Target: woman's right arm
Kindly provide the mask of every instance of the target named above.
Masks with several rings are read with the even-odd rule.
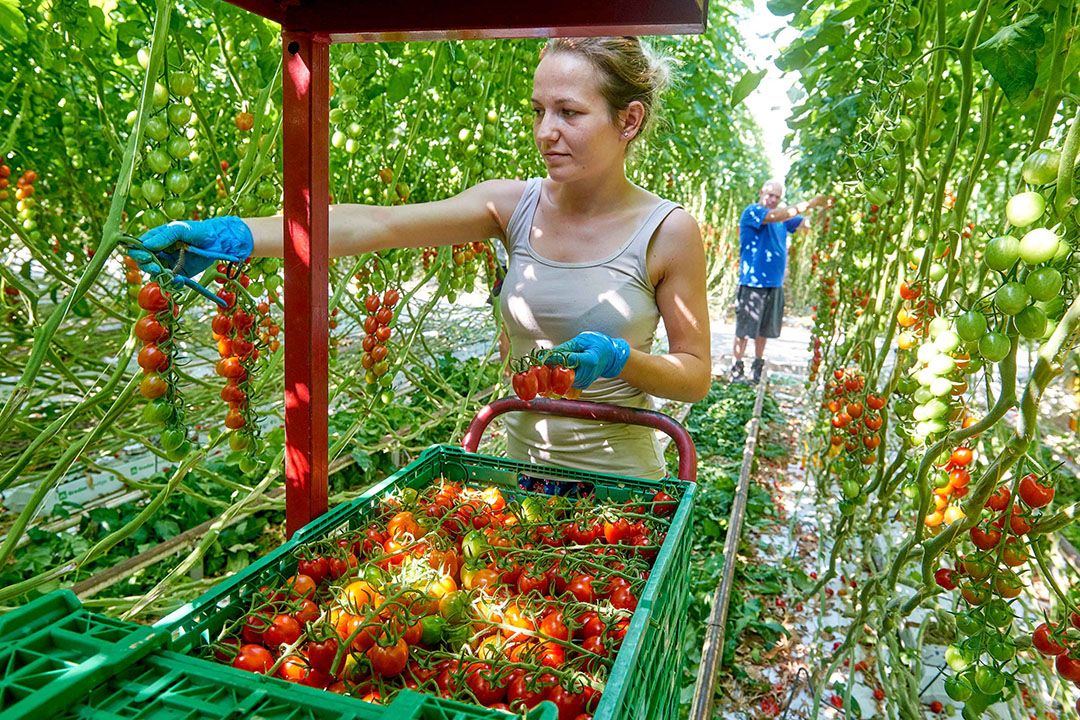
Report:
[[[331,257],[354,255],[390,248],[444,246],[498,237],[504,240],[507,223],[524,190],[525,182],[516,180],[492,180],[483,182],[447,199],[423,203],[392,206],[341,204],[331,206],[329,214],[329,248]],[[253,234],[253,256],[282,257],[284,252],[282,215],[243,219]]]

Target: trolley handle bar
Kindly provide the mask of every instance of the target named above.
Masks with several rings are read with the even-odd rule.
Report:
[[[644,426],[662,431],[671,437],[675,444],[679,458],[678,478],[685,481],[697,482],[697,457],[694,443],[686,429],[672,417],[660,412],[624,407],[611,404],[557,399],[539,399],[528,401],[513,397],[507,397],[486,405],[479,410],[467,429],[461,445],[468,452],[476,452],[485,429],[495,417],[510,411],[526,411],[543,414],[583,419]]]

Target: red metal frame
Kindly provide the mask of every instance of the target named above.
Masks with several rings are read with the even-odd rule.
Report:
[[[574,418],[644,426],[663,431],[671,437],[675,443],[679,458],[678,478],[696,483],[697,473],[697,461],[696,448],[687,430],[679,423],[668,415],[653,411],[630,408],[611,404],[565,400],[541,399],[527,401],[512,397],[507,397],[496,401],[480,409],[467,429],[461,445],[467,452],[476,452],[484,431],[492,420],[499,415],[513,411],[523,411]]]
[[[309,33],[283,32],[283,116],[285,280],[285,332],[286,530],[288,537],[327,510],[328,429],[328,186],[329,40]]]
[[[548,0],[543,3],[519,3],[502,0],[474,0],[464,3],[447,3],[443,0],[415,0],[408,6],[344,0],[229,0],[233,5],[282,24],[283,55],[285,299],[285,347],[286,529],[289,536],[327,510],[328,425],[328,181],[329,45],[334,42],[533,37],[635,34],[675,34],[704,32],[708,0]],[[679,438],[680,476],[686,455]]]

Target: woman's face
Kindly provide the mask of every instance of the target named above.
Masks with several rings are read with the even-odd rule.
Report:
[[[552,179],[559,182],[577,180],[608,171],[614,165],[621,167],[629,137],[613,122],[608,104],[600,93],[598,71],[584,58],[575,53],[559,52],[548,54],[542,59],[535,72],[532,98],[534,139]]]

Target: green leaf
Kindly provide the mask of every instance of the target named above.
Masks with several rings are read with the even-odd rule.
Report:
[[[27,37],[26,19],[18,8],[18,0],[0,0],[0,38],[8,38],[15,43],[23,43]]]
[[[758,86],[767,73],[767,69],[763,69],[756,72],[748,70],[738,81],[732,91],[731,104],[732,107],[737,106],[751,94]]]
[[[800,11],[807,0],[768,0],[767,7],[772,14],[780,16],[794,13]]]
[[[1028,14],[1015,23],[1002,28],[990,38],[976,47],[973,54],[1001,87],[1009,101],[1015,103],[1022,102],[1034,88],[1038,74],[1038,52],[1045,42],[1042,18],[1037,14]]]

